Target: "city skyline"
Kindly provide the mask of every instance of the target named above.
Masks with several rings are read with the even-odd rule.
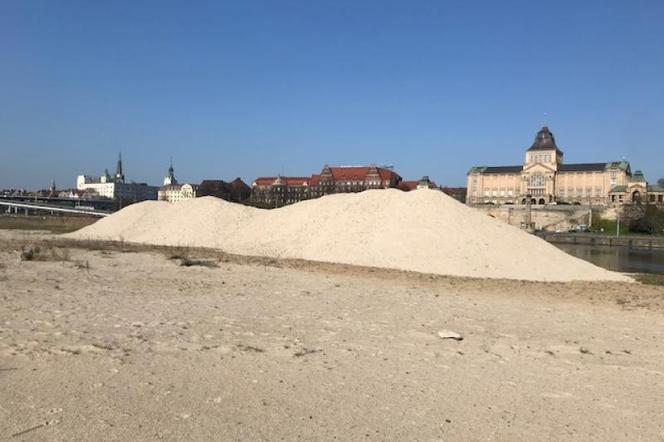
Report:
[[[496,165],[519,163],[534,133],[545,124],[552,128],[568,162],[615,161],[625,158],[654,182],[664,174],[664,148],[657,132],[664,119],[664,91],[659,76],[664,68],[663,28],[664,6],[659,2],[572,2],[447,5],[424,1],[411,4],[338,2],[331,6],[299,2],[283,4],[198,2],[194,7],[175,3],[154,5],[125,2],[97,6],[72,1],[62,5],[8,1],[0,5],[0,47],[6,64],[0,72],[0,187],[45,188],[53,178],[60,187],[73,187],[77,174],[98,174],[113,167],[118,151],[123,151],[127,180],[160,184],[173,156],[177,175],[186,183],[211,178],[252,180],[261,175],[301,175],[319,169],[321,164],[393,164],[402,176],[415,180],[425,174],[440,184],[463,186],[469,168],[480,163]]]

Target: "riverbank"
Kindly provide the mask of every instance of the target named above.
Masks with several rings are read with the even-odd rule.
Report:
[[[587,233],[565,233],[543,232],[537,232],[536,235],[549,242],[559,244],[580,244],[596,246],[625,247],[652,249],[664,249],[664,236],[635,235],[628,235],[612,236],[603,234]]]

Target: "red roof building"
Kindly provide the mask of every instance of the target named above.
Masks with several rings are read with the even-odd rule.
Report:
[[[329,166],[325,165],[320,174],[315,174],[309,177],[259,177],[252,183],[251,204],[261,207],[270,208],[279,207],[307,199],[316,198],[327,194],[359,192],[369,189],[397,188],[402,179],[399,175],[390,168],[373,166]]]
[[[423,176],[420,180],[414,181],[401,181],[398,186],[399,189],[405,191],[410,191],[422,188],[437,189],[438,187],[435,182],[431,181],[428,176]]]

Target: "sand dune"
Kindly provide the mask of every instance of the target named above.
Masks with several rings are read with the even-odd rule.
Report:
[[[132,205],[111,216],[67,236],[80,239],[124,240],[130,242],[177,246],[210,247],[238,254],[293,258],[460,276],[549,281],[598,280],[631,281],[627,276],[606,270],[571,256],[542,240],[466,206],[439,191],[424,189],[412,192],[403,192],[396,190],[376,190],[353,194],[336,194],[272,210],[251,208],[210,197],[185,200],[175,204],[151,201]]]

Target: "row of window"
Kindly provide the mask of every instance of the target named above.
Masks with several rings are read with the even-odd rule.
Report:
[[[557,188],[557,194],[561,196],[603,196],[604,193],[601,187],[591,188],[593,187],[577,188],[568,187],[568,188]],[[510,196],[519,194],[520,190],[517,188],[492,188],[490,189],[484,189],[483,196]],[[536,186],[529,186],[529,192],[531,193],[536,190],[542,190]],[[472,194],[477,195],[477,189],[476,187],[470,190]]]
[[[557,192],[559,196],[594,196],[602,196],[605,194],[600,187],[595,188],[593,193],[593,188],[589,187],[584,188],[559,188]]]
[[[547,162],[551,162],[553,157],[552,158],[552,154],[548,153],[532,153],[534,154],[530,154],[531,160],[531,162],[541,162],[539,163]]]
[[[519,190],[517,189],[508,189],[502,188],[500,189],[494,188],[492,189],[485,189],[484,192],[484,196],[511,196],[519,194]],[[476,194],[475,190],[472,194]]]

